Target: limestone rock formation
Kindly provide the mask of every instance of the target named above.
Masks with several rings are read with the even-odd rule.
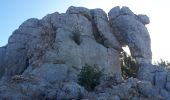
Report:
[[[115,7],[113,8],[112,8],[108,15],[109,17],[109,21],[113,30],[113,32],[119,41],[122,45],[122,46],[127,45],[128,45],[129,48],[132,56],[139,62],[137,63],[151,63],[152,57],[150,41],[150,37],[146,27],[144,25],[149,23],[149,18],[145,15],[135,15],[129,8],[125,7],[122,7],[120,10],[120,7]]]
[[[170,97],[170,73],[163,68],[151,64],[152,58],[150,43],[150,37],[145,25],[150,23],[149,18],[145,15],[140,14],[138,15],[134,14],[128,7],[115,7],[107,14],[101,9],[89,9],[82,7],[76,7],[70,6],[66,12],[61,14],[57,12],[47,15],[41,19],[32,18],[27,20],[16,29],[10,37],[6,46],[0,48],[0,100],[49,100],[78,99],[101,100],[119,100],[123,99],[128,100],[148,100],[152,99],[157,100],[168,100]],[[81,69],[86,64],[92,66],[96,66],[103,71],[104,75],[101,81],[101,84],[96,87],[94,91],[87,91],[84,87],[79,85],[77,79],[79,73]],[[139,68],[138,79],[132,78],[124,81],[121,76],[120,59],[120,54],[123,46],[128,46],[132,55],[137,61],[139,64]]]
[[[12,76],[16,74],[29,74],[35,70],[40,69],[37,67],[41,67],[45,65],[56,64],[54,65],[60,67],[60,64],[63,64],[68,67],[67,70],[70,71],[69,75],[65,75],[73,79],[77,79],[74,74],[78,73],[82,66],[86,64],[92,65],[97,65],[100,69],[104,69],[105,73],[110,76],[114,75],[116,73],[121,74],[120,67],[119,58],[119,54],[121,47],[115,36],[112,34],[111,29],[109,25],[106,13],[100,9],[88,10],[90,9],[82,8],[70,7],[67,12],[68,13],[62,14],[57,13],[50,14],[46,16],[40,20],[32,18],[24,22],[13,34],[10,38],[6,48],[6,55],[4,58],[5,74],[3,75],[3,79],[8,79]],[[94,19],[90,19],[85,15],[90,14],[90,16]]]

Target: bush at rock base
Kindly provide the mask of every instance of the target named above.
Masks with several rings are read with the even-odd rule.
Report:
[[[95,87],[100,84],[100,78],[101,78],[103,74],[102,71],[101,71],[95,66],[91,66],[86,64],[81,70],[80,74],[78,76],[78,83],[83,86],[89,91],[95,90],[94,89]]]

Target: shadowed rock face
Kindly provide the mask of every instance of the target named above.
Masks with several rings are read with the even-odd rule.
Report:
[[[9,39],[8,44],[4,47],[0,47],[0,100],[8,99],[9,100],[49,100],[72,99],[84,99],[95,100],[112,99],[117,100],[124,99],[129,100],[136,99],[134,100],[152,99],[157,100],[168,99],[170,96],[170,73],[164,69],[151,64],[152,56],[150,45],[150,37],[146,28],[145,25],[150,23],[149,18],[145,15],[136,15],[127,7],[115,7],[107,14],[101,9],[89,9],[82,7],[76,7],[70,6],[66,12],[61,14],[57,12],[49,14],[41,19],[32,18],[27,20],[16,30],[13,33]],[[103,70],[106,79],[103,79],[100,85],[96,87],[95,91],[91,92],[87,92],[84,88],[77,83],[77,76],[81,68],[86,64],[93,66],[97,66],[98,68]],[[127,45],[129,47],[132,55],[138,62],[140,66],[138,76],[140,80],[131,78],[125,81],[122,81],[119,57],[120,52],[122,51],[122,47]]]

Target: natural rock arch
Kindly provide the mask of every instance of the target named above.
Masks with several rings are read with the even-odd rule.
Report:
[[[135,15],[129,8],[125,7],[122,7],[120,10],[120,7],[116,7],[112,8],[108,15],[109,17],[109,21],[111,24],[111,25],[113,32],[123,47],[127,45],[129,47],[132,57],[134,57],[140,65],[141,62],[142,63],[151,63],[152,61],[151,43],[150,37],[147,29],[145,26],[145,24],[149,24],[149,18],[145,15]]]
[[[100,69],[104,69],[106,75],[112,76],[116,74],[121,74],[119,56],[122,49],[120,48],[127,44],[133,57],[140,63],[151,63],[151,59],[152,55],[150,47],[150,37],[146,28],[145,25],[149,23],[149,18],[145,15],[135,15],[129,8],[125,7],[114,7],[108,14],[108,18],[106,13],[101,9],[89,9],[82,7],[76,7],[70,6],[66,13],[62,14],[57,13],[50,14],[46,16],[40,20],[33,18],[26,21],[16,30],[10,38],[5,50],[6,54],[1,58],[3,58],[2,62],[4,62],[5,70],[6,68],[3,78],[11,76],[17,74],[29,73],[33,68],[35,71],[34,66],[40,67],[44,65],[51,64],[65,64],[71,72],[76,73],[75,67],[79,71],[84,64],[94,65],[98,65]],[[74,37],[75,32],[79,32],[78,39],[80,43],[77,44],[74,39],[78,37]]]

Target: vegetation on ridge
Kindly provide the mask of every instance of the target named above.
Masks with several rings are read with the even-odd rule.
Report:
[[[154,64],[165,68],[169,70],[170,70],[170,62],[166,61],[162,59],[159,60],[161,61],[154,62]]]

